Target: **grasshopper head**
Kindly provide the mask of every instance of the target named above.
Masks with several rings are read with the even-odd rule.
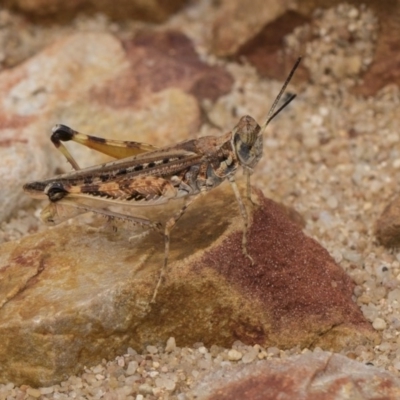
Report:
[[[263,141],[261,128],[253,118],[249,116],[243,116],[233,130],[233,140],[235,151],[241,165],[245,167],[252,168],[256,165],[262,156],[263,148]]]
[[[270,122],[297,96],[294,94],[289,95],[282,105],[276,110],[277,105],[285,92],[286,88],[290,81],[301,60],[301,56],[297,60],[274,102],[268,114],[266,121],[261,128],[253,118],[249,116],[243,116],[233,130],[233,143],[235,151],[241,165],[248,169],[252,169],[258,162],[261,159],[263,150],[263,132]]]

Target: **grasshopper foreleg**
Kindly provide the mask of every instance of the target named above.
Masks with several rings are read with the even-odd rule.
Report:
[[[229,181],[234,192],[236,199],[238,203],[239,209],[243,219],[244,226],[242,238],[242,251],[245,256],[250,260],[253,265],[254,261],[247,251],[247,235],[249,223],[249,218],[239,190],[233,176],[229,178]]]

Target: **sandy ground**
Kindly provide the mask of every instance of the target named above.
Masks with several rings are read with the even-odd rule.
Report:
[[[264,155],[252,178],[252,182],[261,188],[266,196],[296,209],[306,220],[305,232],[321,243],[356,282],[354,297],[366,317],[382,335],[382,343],[375,347],[360,346],[345,354],[363,363],[370,363],[398,375],[400,370],[399,332],[400,322],[400,252],[386,250],[378,244],[374,236],[375,223],[384,208],[397,191],[398,185],[396,177],[400,167],[399,123],[400,94],[397,86],[387,86],[370,99],[352,95],[352,87],[362,82],[359,77],[372,61],[378,22],[371,11],[342,5],[336,8],[317,13],[312,26],[303,26],[287,37],[283,52],[298,53],[303,36],[311,31],[314,39],[306,45],[303,62],[310,73],[311,81],[289,89],[298,93],[297,99],[271,124],[266,133]],[[229,355],[229,350],[213,346],[207,350],[201,343],[189,348],[178,348],[171,338],[166,349],[149,346],[142,354],[128,348],[126,355],[115,360],[108,360],[59,385],[45,389],[17,388],[12,384],[0,385],[0,398],[23,398],[27,390],[31,396],[59,399],[70,398],[118,398],[122,396],[138,400],[146,398],[190,398],[190,390],[205,373],[226,363],[249,362],[263,358],[282,357],[301,352],[300,348],[288,350],[254,348],[237,343],[232,347],[244,357]],[[260,79],[252,66],[217,60],[207,52],[204,24],[211,12],[207,1],[191,7],[172,18],[166,26],[179,27],[193,39],[201,56],[210,62],[224,64],[236,80],[231,94],[219,99],[214,105],[203,104],[209,119],[223,131],[231,130],[241,115],[249,114],[262,123],[282,83]],[[20,238],[39,226],[37,209],[19,210],[15,217],[1,225],[0,240],[6,241]],[[99,16],[95,18],[82,18],[74,21],[75,27],[113,31],[128,36],[136,27],[118,26]],[[219,130],[206,124],[199,134],[217,134]],[[355,36],[352,45],[341,39],[347,29]],[[71,27],[53,29],[51,38],[65,34]],[[145,381],[137,391],[132,391],[136,381],[144,377]],[[22,46],[19,53],[15,50],[15,59],[24,52]]]

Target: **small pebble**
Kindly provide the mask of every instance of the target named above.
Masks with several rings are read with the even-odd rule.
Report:
[[[338,207],[338,201],[336,197],[332,196],[330,196],[327,200],[327,205],[332,209],[334,209]]]
[[[268,355],[277,356],[281,353],[280,352],[279,348],[275,347],[269,347],[267,350]]]
[[[198,353],[205,354],[208,352],[206,348],[207,347],[202,346],[200,347],[199,347],[198,351],[200,352]]]
[[[241,359],[243,355],[242,354],[241,352],[234,349],[232,349],[228,351],[228,359],[231,361],[237,361]]]
[[[98,365],[93,368],[92,367],[92,372],[95,374],[100,374],[102,371],[103,373],[104,367],[100,364]]]
[[[139,386],[139,392],[144,395],[153,394],[153,387],[148,384],[143,384]]]
[[[43,387],[38,389],[40,390],[40,391],[42,395],[45,395],[53,393],[54,389],[54,387]]]
[[[399,372],[400,370],[400,361],[396,361],[393,365],[395,369],[396,368]]]
[[[374,329],[378,330],[382,330],[386,329],[387,323],[381,318],[378,317],[374,319],[373,324],[372,324]]]
[[[138,367],[138,362],[136,361],[131,361],[130,363],[129,361],[128,367],[126,371],[126,374],[129,375],[133,375],[136,371]]]
[[[146,347],[146,350],[151,354],[156,354],[158,351],[157,347],[155,346],[150,345]]]
[[[29,387],[26,391],[27,394],[35,398],[39,398],[42,394],[40,390],[33,388]]]
[[[245,353],[242,358],[243,363],[245,363],[245,364],[253,362],[257,357],[259,352],[258,351],[257,349],[252,348],[249,352]]]
[[[165,349],[166,352],[171,352],[175,350],[176,348],[176,342],[174,337],[170,337],[167,341]]]

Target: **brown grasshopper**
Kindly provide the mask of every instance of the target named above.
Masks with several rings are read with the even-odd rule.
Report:
[[[57,125],[53,128],[51,140],[76,170],[47,180],[31,182],[24,185],[24,191],[36,198],[46,198],[51,202],[42,212],[41,217],[46,224],[56,224],[79,214],[90,211],[107,216],[112,219],[117,218],[159,231],[163,234],[165,242],[163,266],[151,302],[154,302],[168,263],[170,238],[171,231],[190,204],[202,194],[213,189],[226,180],[230,182],[244,222],[242,241],[243,254],[253,261],[247,251],[248,215],[234,178],[239,166],[244,167],[247,183],[247,196],[251,201],[250,174],[262,156],[263,148],[263,132],[272,119],[296,97],[292,94],[279,109],[275,110],[301,60],[299,57],[274,102],[262,127],[250,116],[243,116],[232,131],[218,137],[208,136],[186,141],[159,149],[151,145],[136,142],[111,140],[81,134],[64,125]],[[170,200],[184,197],[184,205],[178,213],[167,220],[164,227],[159,223],[107,209],[110,205],[150,206],[164,204]],[[81,169],[62,142],[66,142],[71,140],[113,157],[117,160],[87,168]]]

